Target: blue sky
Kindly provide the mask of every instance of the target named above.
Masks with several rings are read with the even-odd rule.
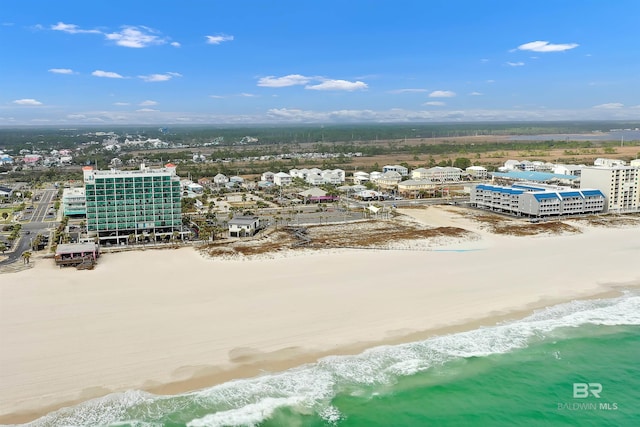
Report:
[[[149,1],[127,0],[3,0],[0,12],[0,125],[207,124],[387,122],[640,119],[640,0],[544,0],[534,1],[496,0],[347,0],[229,0]]]

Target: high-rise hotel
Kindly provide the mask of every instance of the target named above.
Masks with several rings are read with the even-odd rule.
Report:
[[[87,232],[97,233],[101,243],[123,244],[139,238],[153,236],[157,239],[169,239],[181,231],[181,214],[180,181],[174,164],[169,164],[157,169],[146,168],[143,163],[138,170],[131,171],[109,170],[95,170],[91,167],[83,167],[86,200],[87,220]]]
[[[605,211],[617,213],[632,212],[640,210],[640,168],[636,166],[611,165],[613,166],[596,166],[583,168],[581,174],[581,186],[597,188],[603,192],[607,200]]]

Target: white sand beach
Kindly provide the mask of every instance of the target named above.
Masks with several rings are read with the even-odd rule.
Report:
[[[517,237],[494,236],[479,230],[477,223],[435,207],[402,211],[433,226],[451,225],[479,232],[481,239],[429,250],[346,250],[318,252],[310,255],[246,261],[208,260],[191,248],[142,251],[103,255],[94,271],[56,268],[51,260],[35,259],[36,268],[0,276],[0,422],[28,420],[60,406],[117,391],[143,389],[158,392],[175,392],[269,369],[283,369],[322,355],[353,351],[379,344],[438,333],[439,328],[494,324],[499,319],[522,316],[522,312],[557,302],[603,294],[621,286],[640,285],[640,227],[612,228],[583,227],[581,234],[557,236]]]

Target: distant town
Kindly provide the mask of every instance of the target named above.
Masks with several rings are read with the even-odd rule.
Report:
[[[569,133],[563,139],[514,140],[501,129],[436,129],[429,139],[429,129],[406,128],[354,129],[321,129],[313,142],[298,141],[311,137],[312,130],[301,128],[279,130],[287,135],[287,142],[262,141],[261,131],[241,136],[252,129],[231,129],[232,136],[213,130],[159,128],[142,132],[116,131],[43,130],[39,133],[22,129],[0,130],[0,255],[0,267],[15,264],[27,266],[33,253],[52,254],[56,263],[91,269],[102,251],[163,245],[186,245],[224,240],[250,239],[273,228],[390,218],[396,207],[448,203],[525,218],[535,222],[575,215],[639,213],[640,207],[640,130],[632,124],[606,132],[595,129],[581,129],[580,137]],[[356,133],[376,134],[375,140],[362,140]],[[355,135],[341,143],[333,138]],[[388,138],[399,133],[410,133],[402,138]],[[543,133],[547,128],[532,129]]]

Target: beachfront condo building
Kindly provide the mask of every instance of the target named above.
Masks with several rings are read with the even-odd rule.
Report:
[[[61,203],[63,208],[63,214],[66,216],[82,216],[86,215],[86,203],[85,188],[65,188],[63,191]]]
[[[580,187],[590,187],[599,189],[604,193],[607,199],[605,210],[609,212],[631,212],[640,210],[640,168],[632,166],[612,166],[610,167],[586,167],[582,169],[581,180]]]
[[[593,214],[603,212],[605,204],[605,196],[600,190],[591,188],[573,189],[568,187],[547,185],[535,183],[523,183],[510,186],[504,186],[481,184],[474,186],[471,191],[470,204],[477,207],[519,216],[525,216],[541,218],[564,215]]]
[[[95,170],[90,167],[83,167],[87,218],[87,232],[96,234],[102,243],[123,244],[142,240],[168,240],[181,234],[182,223],[181,214],[181,196],[180,179],[173,164],[167,164],[164,168],[152,169],[142,164],[139,170],[128,171],[116,170]]]

